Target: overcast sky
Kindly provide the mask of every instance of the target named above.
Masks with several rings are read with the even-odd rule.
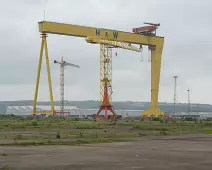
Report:
[[[179,76],[177,84],[178,102],[187,102],[187,89],[190,88],[191,92],[191,102],[200,103],[212,103],[212,70],[211,66],[212,60],[212,30],[211,8],[212,6],[212,1],[208,0],[117,0],[86,0],[82,1],[78,0],[0,0],[0,56],[1,60],[0,65],[0,100],[32,100],[34,97],[34,93],[41,40],[38,29],[38,22],[44,19],[44,9],[46,12],[46,20],[74,24],[127,31],[132,31],[132,28],[142,26],[144,22],[149,22],[162,23],[157,33],[165,37],[165,42],[163,55],[160,90],[159,101],[164,102],[173,102],[173,96],[174,83],[173,76],[175,75]],[[60,96],[59,75],[59,66],[53,63],[54,59],[60,60],[63,55],[66,61],[80,65],[80,69],[66,67],[65,74],[65,98],[68,100],[99,100],[99,45],[87,44],[83,38],[61,36],[57,35],[48,35],[48,41],[54,96],[55,100],[59,100]],[[148,53],[147,48],[144,52],[144,61],[141,61],[141,53],[131,52],[119,49],[118,56],[113,56],[113,101],[150,101],[150,62],[148,62]],[[43,61],[43,68],[41,78],[41,84],[39,94],[39,100],[49,100],[46,68]]]

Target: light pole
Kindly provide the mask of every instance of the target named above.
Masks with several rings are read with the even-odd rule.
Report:
[[[188,96],[187,108],[187,110],[188,108],[187,113],[190,114],[190,90],[188,89],[187,88]]]
[[[199,104],[197,104],[197,115],[199,112]]]
[[[177,80],[178,76],[173,76],[174,80],[174,114],[176,114],[176,105],[177,99],[176,97],[177,93],[176,95],[177,84]]]

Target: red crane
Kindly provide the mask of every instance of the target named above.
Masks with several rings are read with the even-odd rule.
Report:
[[[147,26],[135,28],[133,28],[132,32],[139,34],[150,36],[156,36],[156,30],[160,25],[160,23],[156,24],[152,23],[145,23],[147,22],[143,23],[149,25]]]

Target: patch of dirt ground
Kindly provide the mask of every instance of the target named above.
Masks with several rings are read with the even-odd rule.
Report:
[[[7,168],[19,170],[141,170],[211,170],[212,164],[212,135],[202,135],[194,136],[188,137],[184,136],[180,137],[155,137],[133,142],[110,143],[104,144],[92,144],[80,146],[44,146],[22,147],[0,147],[0,168]],[[4,152],[7,155],[3,155]]]

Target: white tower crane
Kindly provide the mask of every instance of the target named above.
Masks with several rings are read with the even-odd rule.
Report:
[[[63,60],[63,58],[62,56],[61,62],[60,62],[56,60],[54,60],[55,65],[56,64],[60,64],[60,93],[61,107],[60,105],[61,114],[65,113],[64,112],[64,71],[66,66],[68,66],[80,68],[79,66],[71,63],[69,63]]]

